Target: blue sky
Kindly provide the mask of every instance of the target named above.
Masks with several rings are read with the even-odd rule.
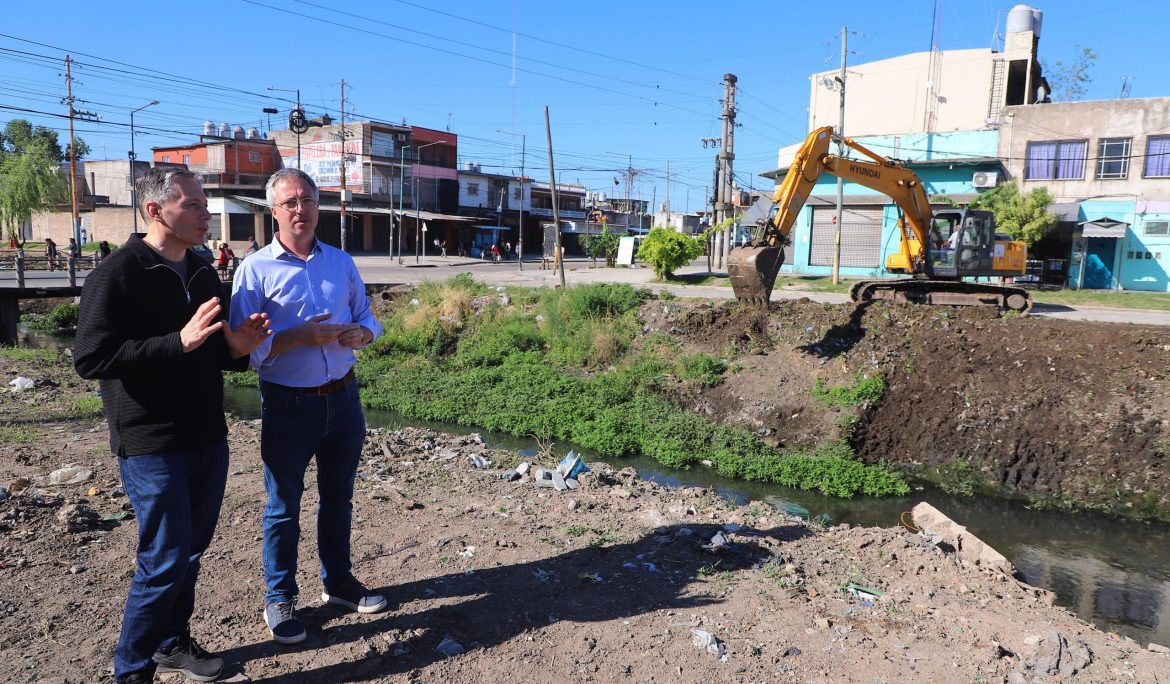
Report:
[[[338,113],[341,78],[349,82],[350,116],[452,130],[460,135],[460,162],[479,162],[486,171],[520,171],[520,134],[527,138],[526,172],[543,181],[548,175],[543,107],[549,106],[558,179],[623,196],[627,164],[636,169],[634,196],[664,202],[669,160],[671,207],[698,210],[710,182],[715,150],[703,147],[700,139],[719,137],[723,73],[736,73],[739,83],[735,173],[742,187],[769,187],[757,174],[774,167],[777,148],[800,141],[807,131],[808,75],[839,65],[841,25],[849,27],[849,63],[863,62],[930,49],[935,4],[933,0],[743,3],[598,1],[567,3],[514,0],[449,1],[439,0],[201,0],[197,2],[9,2],[0,34],[0,123],[18,117],[65,130],[64,119],[24,111],[63,113],[63,57],[68,51],[80,64],[74,69],[76,108],[97,113],[101,122],[77,122],[77,129],[94,150],[90,158],[124,158],[129,147],[129,111],[157,98],[161,103],[135,115],[138,151],[193,140],[206,120],[267,128],[263,106],[282,109],[271,121],[278,128],[295,95],[266,88],[299,88],[309,114]],[[1130,97],[1170,96],[1164,47],[1170,24],[1170,4],[1163,0],[1034,2],[1044,13],[1039,53],[1046,64],[1074,60],[1082,45],[1097,52],[1086,99],[1117,98],[1124,77],[1130,77]],[[1003,27],[1011,2],[940,0],[942,49],[990,47]]]

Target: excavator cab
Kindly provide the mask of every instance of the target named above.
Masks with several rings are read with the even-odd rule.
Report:
[[[953,278],[1019,275],[1026,249],[1021,243],[1012,241],[1010,237],[997,235],[993,212],[967,209],[944,209],[933,212],[925,256],[926,273],[932,278]]]

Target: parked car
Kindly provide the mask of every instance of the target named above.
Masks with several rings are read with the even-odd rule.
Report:
[[[202,244],[192,248],[192,251],[196,254],[201,257],[209,263],[213,263],[214,259],[213,252],[207,244]]]

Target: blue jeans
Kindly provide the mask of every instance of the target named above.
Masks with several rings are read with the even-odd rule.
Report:
[[[319,502],[317,512],[317,541],[322,580],[327,591],[351,581],[350,541],[354,482],[365,435],[365,421],[359,399],[357,383],[351,380],[344,388],[323,396],[306,394],[266,382],[261,383],[262,409],[261,451],[268,500],[263,517],[263,564],[267,588],[266,603],[289,601],[298,595],[296,579],[300,508],[306,470],[311,459],[316,455]]]
[[[194,609],[195,586],[200,566],[200,559],[213,537],[224,493],[228,463],[228,448],[226,439],[202,448],[118,458],[123,487],[133,507],[138,525],[137,565],[126,603],[119,641],[115,650],[115,679],[120,682],[131,673],[154,670],[153,653],[172,644],[177,637],[187,632],[189,621]]]

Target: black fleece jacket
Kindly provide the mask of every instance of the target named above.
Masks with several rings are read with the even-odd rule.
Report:
[[[179,333],[202,303],[221,294],[219,279],[210,263],[189,250],[186,254],[187,283],[137,234],[131,236],[124,247],[109,255],[87,278],[82,291],[74,355],[75,369],[84,378],[99,379],[113,453],[121,457],[208,446],[224,438],[227,432],[223,409],[223,382],[221,370],[246,370],[249,357],[232,359],[222,332],[215,333],[191,353],[183,353]],[[222,301],[221,320],[227,316],[228,301]]]

